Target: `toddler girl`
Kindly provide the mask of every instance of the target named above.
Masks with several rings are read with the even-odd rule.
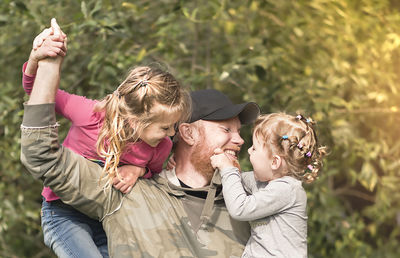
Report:
[[[325,153],[324,148],[319,146],[311,119],[307,119],[300,115],[296,117],[281,113],[260,116],[255,123],[253,134],[253,145],[249,149],[250,161],[253,167],[253,172],[245,172],[240,174],[238,169],[234,166],[234,161],[220,149],[215,149],[215,155],[211,157],[211,162],[214,168],[218,168],[221,174],[224,198],[230,215],[235,219],[243,221],[250,221],[251,229],[251,234],[242,257],[307,257],[307,223],[306,206],[307,200],[306,193],[302,186],[302,182],[310,183],[316,179]]]

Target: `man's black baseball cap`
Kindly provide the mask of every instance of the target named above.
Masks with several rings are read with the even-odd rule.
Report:
[[[255,121],[255,119],[259,116],[260,112],[260,108],[256,103],[252,102],[248,102],[240,104],[233,104],[229,98],[224,94],[218,90],[210,89],[200,90],[191,92],[192,104],[192,115],[190,121],[190,123],[194,122],[198,120],[208,120],[212,121],[221,120],[226,120],[238,116],[241,123],[244,124],[249,124]]]

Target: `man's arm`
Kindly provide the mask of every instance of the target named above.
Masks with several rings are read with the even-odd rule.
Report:
[[[56,58],[41,60],[39,66],[33,90],[27,105],[25,107],[23,122],[21,127],[22,131],[21,140],[21,160],[31,174],[36,178],[43,180],[45,186],[49,186],[65,203],[71,205],[81,211],[92,217],[101,219],[107,211],[112,210],[118,206],[121,200],[121,194],[111,189],[105,193],[98,182],[102,168],[93,162],[89,161],[67,149],[62,147],[58,141],[58,136],[57,125],[55,117],[54,101],[60,78],[60,70],[62,57],[56,57]]]
[[[28,102],[29,105],[33,105],[50,103],[54,103],[55,99],[56,93],[58,89],[60,77],[60,72],[62,59],[60,56],[55,58],[47,59],[39,61],[39,66],[37,72],[36,80],[35,80],[33,89]]]
[[[116,210],[122,199],[122,194],[115,190],[111,189],[104,191],[100,185],[98,180],[102,170],[100,166],[95,163],[88,160],[59,144],[58,137],[57,124],[55,118],[54,104],[26,105],[23,120],[21,138],[21,160],[27,169],[35,178],[43,181],[45,186],[49,186],[63,201],[93,218],[100,219],[109,211]]]

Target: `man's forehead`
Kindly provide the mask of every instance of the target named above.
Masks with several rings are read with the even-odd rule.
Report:
[[[238,117],[238,116],[232,118],[224,120],[200,120],[204,122],[204,124],[219,125],[233,125],[238,127],[239,128],[241,127],[241,123]]]

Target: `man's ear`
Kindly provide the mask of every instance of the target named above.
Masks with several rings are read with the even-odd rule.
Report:
[[[282,158],[280,156],[276,155],[275,154],[272,158],[271,167],[272,168],[270,169],[277,170],[281,167],[282,163]]]
[[[193,130],[195,129],[193,125],[188,123],[181,123],[178,128],[180,137],[180,139],[184,141],[189,145],[191,146],[194,145],[195,141],[195,136]]]

